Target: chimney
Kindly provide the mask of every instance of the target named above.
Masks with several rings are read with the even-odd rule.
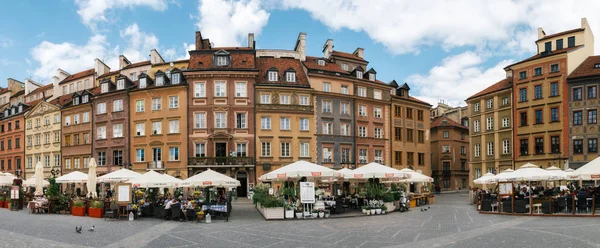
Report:
[[[97,77],[98,76],[99,76],[109,72],[110,71],[110,67],[108,67],[104,62],[97,58],[93,61],[95,61],[95,65],[94,69]]]
[[[325,58],[329,58],[333,50],[333,41],[332,39],[328,39],[323,47],[323,57]]]
[[[202,48],[202,36],[200,31],[196,31],[195,36],[196,51],[197,50],[201,50]]]
[[[250,48],[255,49],[255,46],[254,33],[249,33],[248,36],[248,47]]]
[[[152,65],[156,64],[165,63],[164,59],[162,57],[155,48],[150,51],[150,60]]]
[[[119,70],[120,70],[127,66],[131,64],[131,63],[124,55],[120,55],[119,58]]]
[[[306,33],[302,32],[301,31],[298,36],[295,48],[294,49],[295,51],[299,53],[301,62],[306,60]]]
[[[544,38],[546,34],[542,28],[540,27],[538,27],[538,39],[540,39]]]
[[[512,78],[513,76],[513,71],[511,70],[506,70],[506,78]]]
[[[361,47],[357,48],[356,49],[353,53],[353,55],[360,57],[362,59],[364,59],[364,48],[359,48]]]
[[[587,18],[583,17],[585,18],[581,18],[581,28],[585,29],[589,29],[589,24],[587,20]]]

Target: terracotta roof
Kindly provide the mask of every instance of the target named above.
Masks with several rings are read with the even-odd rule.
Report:
[[[337,51],[333,50],[335,51],[332,51],[332,55],[335,56],[351,59],[362,61],[367,61],[362,58],[351,53],[349,53]]]
[[[467,100],[485,95],[512,87],[512,78],[506,78],[502,80],[501,80],[479,92],[467,98]]]
[[[308,69],[315,70],[321,70],[326,71],[335,72],[343,74],[348,74],[348,72],[344,70],[338,65],[335,63],[330,62],[326,59],[317,57],[307,56],[305,62],[304,60],[304,64]],[[317,59],[322,59],[326,62],[324,66],[318,65]]]
[[[15,93],[16,94],[11,95],[11,98],[17,97],[24,94],[25,90],[22,90]]]
[[[580,78],[591,77],[595,76],[596,77],[600,76],[600,68],[596,68],[595,66],[596,64],[600,64],[600,56],[598,55],[596,56],[591,56],[589,57],[580,64],[567,78],[568,79],[575,79]]]
[[[50,103],[55,104],[57,104],[62,107],[63,106],[67,105],[67,104],[71,103],[73,94],[68,94],[59,97],[51,101]]]
[[[130,64],[124,67],[123,69],[128,69],[137,67],[142,66],[151,65],[151,61],[149,60],[145,61],[143,61],[135,63]]]
[[[9,90],[8,88],[3,88],[0,90],[0,94],[3,94],[10,91]]]
[[[47,90],[53,88],[53,84],[50,84],[43,86],[36,89],[31,92],[25,96],[25,97],[39,93]],[[47,95],[46,97],[48,97]]]
[[[408,98],[416,102],[417,102],[431,106],[432,106],[430,103],[426,102],[414,97],[410,96],[408,96]]]
[[[468,129],[468,128],[456,122],[445,116],[441,116],[436,118],[431,122],[430,127],[431,128],[435,128],[444,126],[445,127],[454,127],[464,129]]]
[[[31,106],[32,107],[36,106],[39,102],[43,101],[43,99],[39,99],[34,101],[33,102],[27,103],[26,104]]]
[[[576,28],[578,29],[574,29],[561,32],[549,35],[547,35],[543,37],[542,38],[537,40],[536,42],[539,41],[555,37],[572,33],[583,31],[586,29],[582,28]]]
[[[310,87],[308,79],[299,60],[291,58],[257,58],[256,60],[259,73],[257,81],[257,84],[267,84],[280,85],[300,87]],[[279,76],[277,81],[268,81],[267,76],[267,71],[272,68],[276,68]],[[296,74],[296,82],[286,82],[286,77],[285,72],[289,69],[293,69]]]
[[[90,69],[73,74],[67,77],[58,84],[61,85],[65,83],[79,79],[93,75],[94,75],[95,71],[95,69],[91,68],[93,69]]]
[[[563,49],[551,51],[551,53],[547,55],[542,55],[542,53],[539,53],[533,56],[528,58],[512,64],[505,67],[504,69],[507,69],[515,65],[516,65],[530,61],[544,57],[549,57],[555,55],[566,53],[579,48],[584,46],[582,45],[578,45],[580,46],[568,47]]]
[[[116,71],[114,71],[103,74],[96,78],[99,79],[111,76],[118,74],[120,74],[120,70]]]
[[[162,63],[155,64],[155,66],[158,65],[160,65],[172,63],[176,64],[177,63],[187,63],[185,62],[189,63],[189,59],[182,59],[184,60],[169,61]]]

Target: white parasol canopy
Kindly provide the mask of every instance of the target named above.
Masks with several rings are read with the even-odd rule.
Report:
[[[563,180],[567,178],[567,172],[566,172],[559,168],[554,166],[547,168],[546,170],[551,173],[554,177],[554,179],[559,180]]]
[[[166,174],[161,174],[169,180],[174,183],[174,187],[180,187],[180,186],[183,181],[183,180],[176,178],[170,175],[165,173]]]
[[[339,173],[334,170],[320,165],[305,161],[299,161],[292,163],[273,171],[263,175],[259,177],[259,181],[274,181],[278,180],[299,179],[303,177],[314,179],[318,179],[334,177],[339,177]]]
[[[432,178],[421,173],[419,173],[411,169],[407,168],[401,170],[400,171],[409,175],[409,178],[401,181],[405,182],[422,183],[429,183],[434,181],[433,178]]]
[[[26,187],[35,187],[36,185],[36,177],[34,176],[24,181],[23,184]],[[47,180],[43,180],[43,187],[47,187],[49,186],[49,182]]]
[[[580,181],[581,180],[599,180],[600,178],[600,157],[598,157],[591,161],[574,171],[573,175],[579,176]]]
[[[474,183],[479,184],[492,184],[496,183],[496,179],[494,174],[492,173],[486,173],[486,174],[477,179],[473,180]]]
[[[495,176],[497,182],[501,182],[514,181],[515,179],[512,175],[513,172],[514,174],[514,170],[511,169],[507,169]]]
[[[542,169],[535,165],[530,163],[527,163],[511,174],[510,177],[512,177],[513,181],[536,181],[555,180],[553,174],[546,170]]]
[[[348,173],[344,173],[343,176],[346,179],[363,179],[376,178],[399,179],[405,179],[411,176],[409,174],[393,168],[379,164],[379,163],[372,162],[366,165],[360,167]]]
[[[89,167],[87,182],[86,184],[89,198],[90,197],[97,197],[96,186],[97,179],[96,170],[97,166],[96,162],[94,158],[91,158],[89,164],[88,169]]]
[[[118,182],[122,182],[130,180],[135,178],[141,176],[141,174],[124,168],[121,169],[116,171],[114,171],[109,173],[102,176],[98,177],[98,182],[107,183]]]
[[[151,170],[146,173],[140,176],[135,178],[128,181],[127,182],[135,186],[142,188],[170,188],[175,187],[175,182],[161,174],[154,171],[155,170]]]
[[[41,161],[38,161],[36,165],[35,170],[34,177],[36,178],[35,181],[35,191],[34,195],[43,195],[43,182],[44,176],[43,169]]]
[[[575,174],[575,170],[571,169],[572,168],[567,168],[565,171],[567,181],[568,180],[572,180],[579,179],[579,176]]]
[[[88,175],[82,172],[76,171],[74,171],[70,173],[57,178],[56,181],[58,183],[86,183],[88,179]]]
[[[208,169],[208,170],[193,176],[183,181],[181,184],[182,187],[206,187],[210,186],[223,187],[235,187],[240,186],[240,182],[237,180],[228,176],[222,174],[218,172]]]
[[[13,182],[16,177],[15,177],[11,175],[1,175],[0,178],[0,186],[9,186],[13,184]],[[9,172],[8,174],[10,174]]]

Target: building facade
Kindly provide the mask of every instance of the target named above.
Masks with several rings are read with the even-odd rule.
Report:
[[[469,177],[468,163],[467,158],[469,142],[468,137],[469,132],[468,128],[453,120],[444,116],[434,119],[431,123],[431,141],[432,163],[431,161],[432,175],[436,185],[442,190],[459,190],[463,189],[469,185],[468,181]]]
[[[30,107],[23,103],[17,103],[19,104],[6,106],[0,114],[0,172],[8,172],[16,176],[16,171],[18,170],[22,173],[24,172],[23,168],[24,158],[24,148],[25,126],[24,114],[28,111]]]
[[[53,168],[58,171],[60,176],[61,166],[61,112],[59,107],[55,103],[47,102],[41,99],[24,115],[26,124],[25,131],[25,175],[27,179],[33,176],[35,167],[38,161],[42,163],[44,171],[44,178],[51,178],[50,172]]]
[[[472,181],[489,172],[496,174],[510,168],[513,169],[513,134],[512,89],[512,77],[508,77],[466,99],[470,113],[468,117],[471,122],[469,138],[469,172],[470,170],[469,184],[473,185]],[[484,185],[476,185],[480,187]]]
[[[73,171],[79,171],[87,173],[90,160],[93,156],[92,151],[93,137],[92,127],[93,115],[91,99],[93,98],[93,94],[88,90],[82,90],[72,94],[64,95],[57,98],[58,104],[61,108],[62,128],[61,132],[62,136],[62,146],[61,150],[62,156],[62,170],[65,175]],[[105,167],[98,167],[97,171],[100,175],[105,173]]]

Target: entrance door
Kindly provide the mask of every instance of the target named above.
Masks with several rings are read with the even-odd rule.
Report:
[[[227,157],[227,144],[225,143],[215,143],[215,157]]]
[[[238,197],[247,197],[247,173],[242,171],[239,171],[236,176],[238,181],[240,181],[240,186],[237,187],[237,193]]]

